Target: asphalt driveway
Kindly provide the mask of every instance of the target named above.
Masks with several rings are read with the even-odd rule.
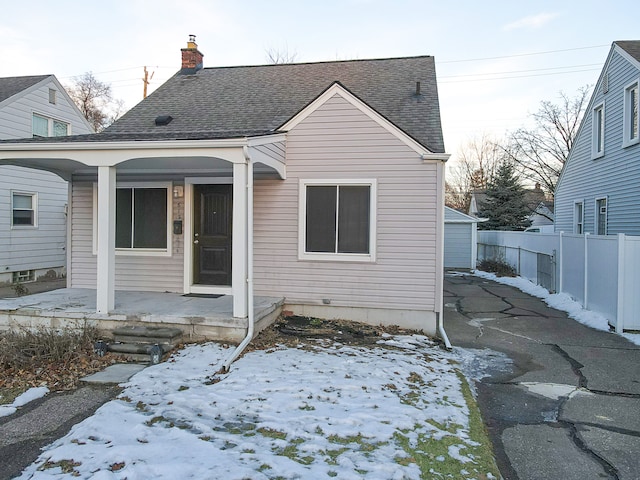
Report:
[[[586,327],[549,307],[541,300],[521,292],[515,288],[470,275],[445,275],[445,328],[453,345],[479,349],[488,348],[504,353],[514,361],[508,371],[498,366],[485,378],[477,384],[478,401],[495,449],[499,467],[505,479],[535,480],[614,479],[637,480],[640,476],[640,348],[620,336]]]

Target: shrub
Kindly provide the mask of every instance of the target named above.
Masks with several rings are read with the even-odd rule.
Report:
[[[504,276],[513,277],[517,276],[517,273],[513,267],[505,261],[501,260],[485,259],[478,263],[478,268],[483,271],[493,273],[497,276],[500,277]]]
[[[41,327],[34,329],[20,328],[16,330],[5,332],[0,340],[0,367],[9,368],[21,368],[28,365],[56,362],[66,364],[84,352],[92,350],[93,344],[98,337],[98,330],[94,327],[85,325],[81,328],[75,329],[68,328],[56,329]]]

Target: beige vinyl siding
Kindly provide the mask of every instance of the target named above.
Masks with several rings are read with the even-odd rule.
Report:
[[[287,139],[287,180],[257,180],[255,186],[254,229],[255,254],[254,261],[255,291],[257,295],[285,296],[288,303],[321,304],[323,299],[329,299],[332,306],[340,306],[434,311],[436,299],[436,202],[437,196],[436,163],[423,163],[418,154],[362,112],[337,94],[289,132]],[[360,263],[298,260],[298,217],[299,179],[377,179],[377,250],[375,263]]]
[[[183,262],[184,244],[183,235],[172,235],[172,253],[171,257],[161,256],[143,256],[120,254],[116,254],[116,273],[115,286],[116,290],[130,290],[168,292],[183,292]],[[72,189],[73,204],[71,229],[72,233],[71,286],[81,288],[96,288],[96,257],[93,253],[93,184],[89,182],[74,182]],[[182,199],[172,201],[173,211],[170,220],[184,217],[184,205]]]

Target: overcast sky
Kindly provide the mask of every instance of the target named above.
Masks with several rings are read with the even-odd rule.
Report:
[[[233,0],[158,0],[48,1],[42,0],[3,1],[0,22],[0,77],[54,73],[64,84],[89,70],[99,79],[112,85],[114,94],[130,108],[142,99],[144,65],[153,73],[151,91],[180,68],[180,49],[186,46],[189,34],[195,34],[206,67],[265,64],[268,49],[287,50],[300,62],[433,55],[436,61],[445,145],[453,160],[467,140],[485,133],[501,136],[508,130],[521,127],[543,99],[556,100],[561,90],[571,94],[583,85],[595,83],[613,40],[640,39],[640,4],[638,0],[525,1],[329,0]]]

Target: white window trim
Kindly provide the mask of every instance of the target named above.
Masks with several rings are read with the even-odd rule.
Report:
[[[631,131],[631,123],[629,118],[630,108],[630,90],[636,86],[638,94],[636,96],[638,117],[637,121],[640,129],[640,78],[637,78],[624,87],[623,96],[624,94],[623,123],[623,138],[622,147],[625,148],[640,143],[640,130],[633,140],[629,139]]]
[[[585,218],[584,199],[574,200],[573,217],[573,233],[578,234],[578,233],[583,234],[585,233],[584,216]],[[578,204],[582,205],[580,223],[576,217],[576,208]],[[578,232],[577,228],[579,222],[582,226],[582,232]]]
[[[603,101],[593,107],[592,114],[592,138],[591,153],[592,159],[595,159],[603,157],[605,153],[605,102]],[[601,127],[602,143],[602,147],[599,152],[597,148],[598,144],[598,136],[600,132],[598,132],[598,125],[596,121],[598,109],[603,113],[601,114],[602,122]]]
[[[38,194],[34,192],[28,192],[16,190],[11,190],[10,195],[11,206],[10,213],[10,219],[11,229],[38,229]],[[14,195],[32,196],[32,209],[34,213],[34,221],[33,225],[13,225],[13,213],[14,207],[13,203],[14,199]]]
[[[609,205],[608,196],[598,196],[600,197],[595,197],[594,202],[594,234],[599,235],[608,235],[608,219]],[[601,199],[606,201],[606,207],[604,227],[605,231],[604,233],[598,233],[598,224],[599,216],[598,203]]]
[[[173,186],[172,182],[118,182],[116,188],[167,188],[167,247],[158,249],[154,248],[115,248],[115,254],[119,256],[153,256],[172,257],[173,215],[172,209],[173,193]],[[93,216],[93,234],[92,251],[93,255],[97,255],[97,183],[93,182]]]
[[[72,127],[70,122],[56,118],[51,117],[45,114],[40,113],[33,110],[32,117],[37,116],[48,121],[48,134],[47,138],[53,137],[53,122],[55,121],[67,125],[67,136],[72,135]],[[32,126],[32,137],[33,135],[33,124]],[[42,138],[44,137],[39,137]]]
[[[353,262],[367,262],[372,263],[376,261],[377,191],[377,179],[300,179],[299,184],[299,208],[298,221],[299,229],[298,236],[299,240],[298,251],[298,260]],[[370,186],[370,209],[369,254],[306,252],[306,187],[310,185],[319,186]]]

